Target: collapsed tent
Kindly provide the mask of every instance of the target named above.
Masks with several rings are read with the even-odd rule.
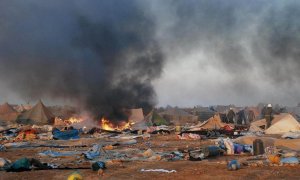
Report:
[[[208,120],[191,127],[189,130],[190,131],[197,131],[205,129],[210,130],[216,130],[224,128],[227,124],[222,123],[221,119],[219,114],[217,114],[212,117],[208,119]]]
[[[266,127],[266,120],[264,119],[258,120],[251,123],[251,126],[260,127],[258,128],[264,129],[266,134],[282,134],[288,132],[300,131],[300,125],[299,123],[291,114],[287,113],[283,113],[279,115],[275,115],[272,121],[271,126],[267,129],[264,128]]]
[[[6,102],[7,103],[5,103],[2,105],[0,105],[0,120],[2,120],[6,122],[11,122],[16,120],[18,116],[18,112],[14,110],[14,108]]]
[[[42,102],[41,99],[33,108],[23,113],[18,117],[17,122],[17,123],[24,124],[35,124],[42,125],[49,124],[53,124],[54,118],[54,116],[47,108]]]

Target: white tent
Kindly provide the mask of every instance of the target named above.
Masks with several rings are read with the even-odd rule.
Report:
[[[281,118],[277,120],[273,123],[272,124],[269,128],[265,130],[265,134],[282,134],[288,132],[292,132],[299,131],[300,129],[300,125],[298,121],[291,115],[287,113],[286,114],[282,114]]]

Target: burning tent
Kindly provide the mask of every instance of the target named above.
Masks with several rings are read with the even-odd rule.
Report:
[[[0,120],[2,120],[6,122],[11,122],[16,120],[18,116],[18,112],[14,110],[14,108],[6,102],[5,104],[4,102],[4,104],[0,106]]]
[[[18,117],[17,122],[17,123],[24,124],[33,124],[42,125],[49,124],[53,124],[54,116],[48,108],[43,104],[41,100],[39,100],[39,102],[31,109],[23,113]]]

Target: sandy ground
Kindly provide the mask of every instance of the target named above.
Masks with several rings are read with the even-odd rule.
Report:
[[[145,162],[138,161],[130,162],[126,162],[119,164],[108,165],[108,167],[105,171],[103,176],[99,176],[90,169],[78,169],[77,171],[86,179],[224,179],[300,179],[300,166],[287,167],[281,166],[272,167],[268,166],[256,167],[243,166],[239,171],[228,171],[226,168],[226,160],[238,159],[245,158],[245,156],[221,156],[201,161],[192,161],[184,160],[168,162],[167,161]],[[175,135],[155,135],[149,140],[139,140],[138,144],[124,147],[117,147],[121,149],[137,148],[145,150],[150,146],[153,151],[171,150],[185,149],[203,146],[209,144],[214,144],[210,141],[188,140],[180,140],[176,139]],[[68,179],[66,178],[77,169],[73,169],[71,170],[35,170],[24,172],[0,172],[0,180],[37,179]],[[65,162],[71,166],[76,159],[71,157],[65,158],[42,158],[37,155],[37,153],[52,148],[44,148],[8,149],[7,152],[0,152],[0,157],[6,158],[13,161],[22,157],[33,157],[42,160],[42,162]],[[174,173],[146,172],[141,172],[141,169],[161,169],[174,170],[178,171]],[[88,163],[80,167],[90,168],[90,164]],[[77,150],[85,150],[88,148],[77,148]],[[59,149],[52,149],[53,150],[59,151]],[[71,149],[63,149],[67,151]]]

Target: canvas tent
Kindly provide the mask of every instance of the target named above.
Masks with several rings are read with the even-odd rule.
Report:
[[[130,114],[128,118],[130,123],[132,124],[131,129],[136,130],[143,130],[147,129],[147,126],[144,120],[144,116],[142,107],[137,109],[129,109],[129,114]]]
[[[279,119],[279,120],[275,122],[266,130],[265,131],[266,134],[282,134],[287,132],[291,132],[298,131],[300,130],[300,125],[298,121],[291,115],[289,114],[285,114],[284,116]]]
[[[18,112],[14,110],[14,108],[6,102],[7,103],[5,103],[2,105],[0,105],[0,120],[7,122],[10,122],[15,121],[18,116]]]
[[[170,108],[165,111],[158,114],[160,115],[160,116],[169,121],[177,125],[183,124],[181,125],[183,125],[187,123],[193,123],[198,122],[198,116],[193,115],[181,109],[177,108]]]
[[[33,107],[33,108],[23,113],[18,117],[17,122],[23,124],[33,124],[42,125],[49,124],[53,124],[54,116],[48,108],[43,104],[41,100]]]
[[[215,130],[223,128],[226,124],[222,123],[221,119],[219,114],[217,114],[212,117],[208,119],[208,120],[198,124],[198,125],[193,126],[188,130],[191,131],[198,131],[204,129],[211,130]]]
[[[130,122],[135,123],[137,123],[143,121],[144,119],[143,109],[141,108],[137,108],[139,109],[129,109],[129,114],[130,114],[128,118]]]
[[[272,121],[271,126],[267,129],[265,131],[266,134],[280,134],[292,131],[299,131],[300,129],[300,125],[299,123],[291,114],[287,113],[283,113],[279,115],[275,115],[273,120]],[[261,129],[265,129],[266,125],[266,120],[264,119],[260,119],[262,120],[253,121],[255,122],[251,123],[251,126],[255,126],[261,128]]]
[[[2,105],[0,105],[0,114],[1,114],[15,113],[16,112],[12,106],[10,106],[7,102]]]

